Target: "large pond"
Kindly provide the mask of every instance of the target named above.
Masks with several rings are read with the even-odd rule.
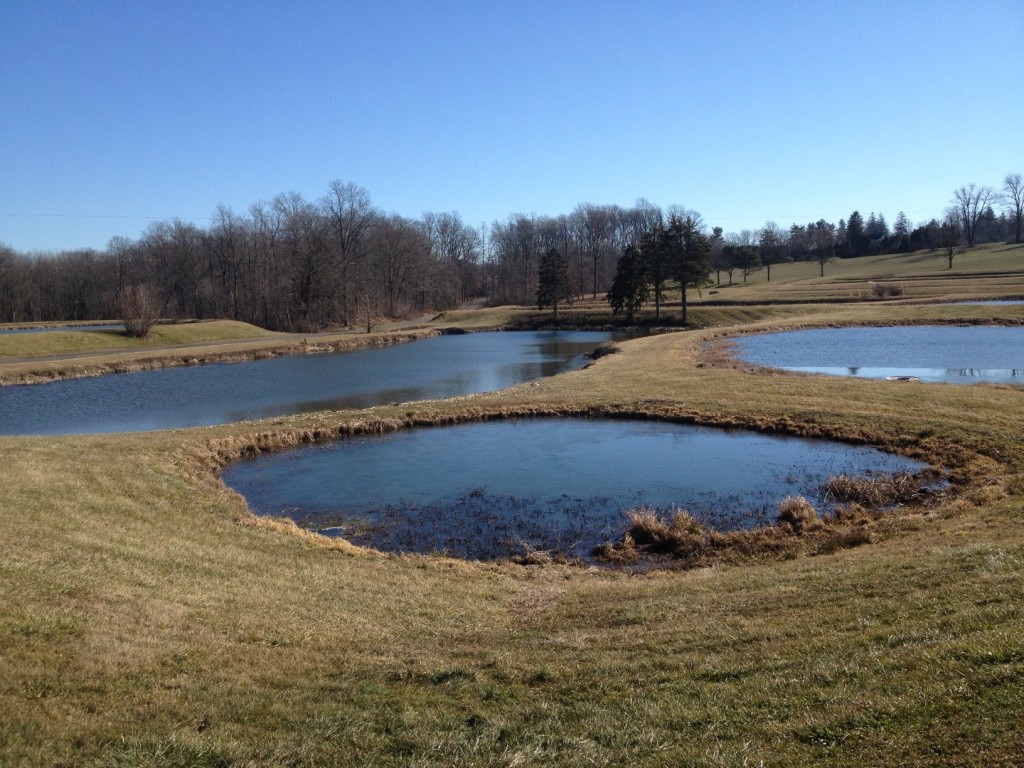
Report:
[[[495,390],[581,367],[587,353],[614,337],[606,332],[499,332],[441,336],[385,348],[329,354],[290,356],[253,362],[185,367],[0,388],[0,434],[59,434],[128,431],[209,425],[328,409],[363,408],[387,403],[440,398]]]
[[[874,378],[899,377],[916,377],[923,381],[961,383],[985,382],[1024,383],[1024,327],[986,326],[900,326],[896,327],[863,327],[816,329],[745,336],[734,339],[741,359],[764,366],[802,372]]]
[[[863,446],[646,421],[546,419],[473,423],[459,426],[417,429],[297,449],[238,462],[224,470],[223,480],[243,495],[257,514],[290,517],[303,527],[390,552],[443,552],[474,559],[502,558],[530,548],[586,557],[595,545],[620,538],[626,528],[625,510],[644,505],[666,510],[677,505],[720,531],[772,522],[781,498],[801,494],[825,510],[821,487],[830,475],[917,471],[925,465]]]

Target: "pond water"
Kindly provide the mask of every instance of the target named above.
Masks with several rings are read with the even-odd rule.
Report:
[[[581,367],[586,361],[585,354],[613,338],[611,333],[555,331],[479,333],[434,337],[381,349],[369,349],[340,353],[292,356],[252,362],[173,368],[40,384],[0,387],[0,434],[60,434],[129,431],[209,425],[328,409],[363,408],[386,403],[439,398],[496,390]]]
[[[873,378],[898,377],[916,377],[923,381],[959,383],[989,382],[1024,383],[1024,327],[988,326],[900,326],[896,327],[862,327],[817,329],[753,335],[735,338],[740,359],[760,365],[794,371]]]
[[[960,302],[954,302],[958,304],[981,306],[1009,306],[1024,305],[1024,300],[1004,299],[999,299],[995,300],[976,300]]]
[[[241,493],[257,514],[290,517],[303,527],[390,552],[443,552],[473,559],[497,559],[524,551],[523,545],[585,558],[595,545],[620,538],[626,528],[624,510],[647,505],[666,510],[676,504],[720,531],[773,521],[778,501],[789,495],[803,495],[825,510],[820,486],[830,475],[919,471],[921,463],[862,446],[657,422],[577,419],[540,419],[475,423],[450,427],[422,428],[307,447],[240,461],[223,471],[224,482]]]

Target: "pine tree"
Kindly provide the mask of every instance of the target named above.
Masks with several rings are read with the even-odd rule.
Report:
[[[687,323],[687,309],[686,290],[688,286],[700,286],[707,280],[710,270],[708,255],[710,248],[709,240],[702,230],[697,220],[692,215],[672,216],[665,234],[669,265],[674,277],[679,281],[681,296],[681,320]]]
[[[644,256],[641,250],[632,245],[627,245],[617,262],[616,274],[611,289],[607,295],[614,316],[625,309],[628,323],[632,324],[636,313],[648,299],[649,293],[645,270]]]
[[[669,270],[666,234],[661,225],[657,224],[654,229],[644,235],[641,244],[641,249],[646,281],[652,285],[654,291],[656,319],[660,319],[660,312],[664,285],[668,278]]]
[[[553,308],[553,315],[556,321],[559,302],[568,301],[571,297],[568,263],[557,249],[552,248],[541,258],[538,274],[538,286],[536,296],[538,309],[542,309],[549,306]]]

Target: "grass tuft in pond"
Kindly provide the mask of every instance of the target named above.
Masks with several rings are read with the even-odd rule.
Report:
[[[919,499],[922,492],[921,484],[918,478],[909,473],[895,473],[885,475],[856,477],[845,474],[841,474],[830,477],[823,487],[826,500],[836,502],[853,502],[869,507],[883,507],[906,503]]]
[[[816,509],[808,500],[801,496],[792,497],[788,496],[779,503],[777,520],[781,524],[788,525],[794,532],[799,533],[821,527],[822,523]]]

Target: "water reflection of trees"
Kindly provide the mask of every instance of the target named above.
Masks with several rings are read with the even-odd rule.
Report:
[[[992,379],[1005,378],[1016,378],[1024,376],[1024,369],[979,369],[961,368],[959,369],[946,369],[947,376],[954,376],[966,378]]]

